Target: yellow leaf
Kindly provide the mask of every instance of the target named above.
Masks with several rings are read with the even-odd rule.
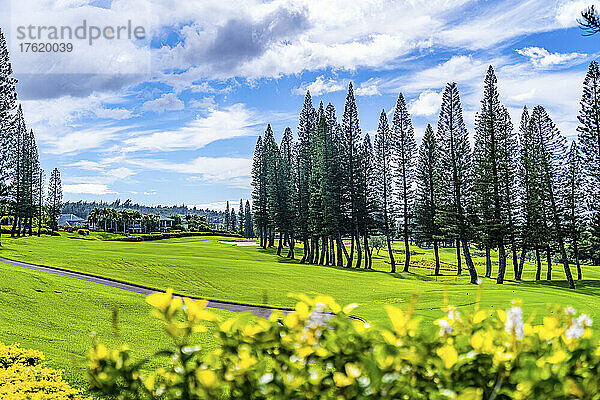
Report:
[[[297,313],[301,320],[302,319],[307,319],[309,315],[309,309],[306,303],[302,302],[298,302],[296,305],[296,309]]]
[[[450,368],[456,363],[458,359],[458,355],[456,351],[452,345],[446,345],[436,350],[438,355],[443,361],[446,368]]]
[[[196,376],[198,380],[204,387],[208,387],[208,388],[212,387],[216,384],[217,380],[217,377],[215,373],[211,370],[205,369],[207,370],[200,369],[196,371]]]
[[[481,400],[483,396],[483,390],[480,388],[476,388],[472,387],[464,390],[458,395],[457,400]]]
[[[311,354],[313,353],[313,351],[312,347],[308,346],[307,346],[300,348],[298,351],[298,355],[301,357],[305,358]]]
[[[334,381],[338,387],[343,387],[351,385],[354,381],[348,377],[344,374],[340,372],[335,372],[333,377]]]
[[[351,311],[357,307],[358,307],[358,305],[357,303],[353,303],[348,305],[347,305],[343,308],[343,312],[346,314],[350,313]]]
[[[506,323],[507,317],[506,312],[503,310],[498,309],[497,312],[499,319],[504,323]]]
[[[353,364],[351,363],[347,363],[345,366],[346,375],[352,378],[356,378],[360,376],[361,374],[360,370]]]
[[[386,305],[385,308],[387,314],[392,324],[395,331],[399,334],[404,335],[406,332],[406,320],[405,313],[401,310],[397,308],[392,306]]]
[[[473,321],[474,324],[478,324],[485,320],[489,314],[488,315],[488,311],[486,311],[480,310],[482,311],[478,311],[474,316]]]
[[[170,304],[173,293],[173,289],[169,289],[164,293],[154,293],[146,297],[146,302],[154,307],[165,311]]]
[[[562,350],[556,352],[552,355],[546,359],[547,362],[553,364],[559,363],[565,360],[568,356],[566,352]]]

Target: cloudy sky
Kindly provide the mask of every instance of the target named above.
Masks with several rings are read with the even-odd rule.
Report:
[[[248,1],[218,0],[55,0],[1,1],[11,12],[0,15],[0,26],[7,36],[26,120],[38,139],[44,169],[61,169],[66,200],[130,199],[145,204],[180,204],[221,206],[223,201],[250,197],[250,162],[256,138],[271,122],[279,139],[287,125],[295,131],[304,93],[310,89],[314,101],[332,102],[340,112],[349,81],[355,84],[362,131],[374,132],[381,109],[391,110],[400,91],[408,99],[417,137],[421,136],[427,123],[436,124],[441,92],[446,82],[458,82],[470,131],[481,96],[484,73],[490,63],[496,68],[501,96],[516,122],[523,106],[545,105],[565,136],[574,138],[581,86],[588,63],[599,55],[600,37],[583,37],[576,21],[582,9],[593,4],[594,0],[525,0],[521,1],[467,0],[302,0]],[[80,26],[83,22],[101,27],[126,25],[143,26],[148,36],[143,40],[97,40],[90,46],[87,40],[62,40],[74,44],[73,53],[22,53],[20,44],[37,40],[19,40],[18,26]]]

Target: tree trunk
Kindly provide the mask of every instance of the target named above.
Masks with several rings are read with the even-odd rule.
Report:
[[[466,240],[462,240],[463,253],[465,258],[465,262],[467,266],[470,276],[470,283],[475,284],[477,284],[477,273],[471,258],[470,251],[468,244]]]
[[[516,280],[520,280],[519,281],[522,279],[522,275],[526,253],[526,249],[527,248],[523,247],[520,258],[519,263],[518,274],[517,272]]]
[[[368,238],[368,234],[365,232],[363,236],[364,241],[365,259],[365,269],[370,269],[371,267],[370,263],[371,259],[371,257],[369,249]]]
[[[405,262],[403,272],[407,272],[409,271],[410,261],[410,250],[408,233],[407,222],[405,222],[404,234],[405,254]]]
[[[358,225],[355,225],[356,248],[357,250],[357,259],[356,268],[361,268],[362,260],[362,252],[360,236],[359,232]]]
[[[496,284],[503,284],[506,268],[506,257],[505,248],[503,244],[501,243],[498,250],[499,252],[499,268],[497,280]]]
[[[539,281],[541,278],[541,257],[539,248],[536,248],[536,266],[537,264],[536,271],[536,281]]]
[[[288,244],[289,242],[289,251],[287,257],[287,258],[294,259],[295,259],[294,249],[295,245],[295,239],[293,233],[289,235]]]
[[[559,237],[559,245],[562,262],[567,280],[569,285],[569,288],[574,289],[575,287],[570,268],[568,258],[564,244],[564,243],[561,237]]]
[[[462,265],[460,253],[460,248],[461,246],[460,241],[458,238],[456,241],[456,247],[457,267],[457,275],[461,275],[462,273]]]
[[[552,280],[552,266],[551,249],[549,245],[546,250],[547,256],[547,280]]]
[[[439,241],[435,240],[433,242],[435,261],[435,270],[434,274],[437,276],[438,275],[440,275],[440,262],[439,257],[438,242]]]
[[[303,264],[308,262],[308,259],[310,251],[310,247],[308,238],[305,238],[303,242],[304,242],[303,256],[300,262],[301,263]]]
[[[321,253],[319,261],[320,266],[321,265],[325,265],[325,260],[329,258],[328,252],[327,249],[328,249],[327,242],[327,237],[323,236],[321,238]]]
[[[330,240],[330,265],[335,266],[336,264],[336,255],[334,241],[333,237],[330,237],[329,242]]]
[[[576,265],[578,277],[577,279],[580,280],[582,279],[582,272],[580,264],[579,256],[578,251],[578,244],[577,240],[574,240],[573,246],[574,250],[574,254]]]
[[[355,237],[353,233],[351,236],[351,247],[350,254],[348,258],[346,267],[349,268],[353,267],[352,266],[354,254],[354,245]]]
[[[391,268],[391,273],[395,273],[396,272],[396,268],[395,261],[391,245],[391,241],[389,233],[386,236],[388,250],[390,258]]]
[[[344,257],[342,257],[342,253],[344,255],[346,259],[348,259],[348,255],[345,247],[342,240],[341,235],[342,234],[338,234],[337,241],[337,249],[338,254],[337,259],[337,264],[340,268],[344,266]]]
[[[281,252],[283,247],[283,236],[280,232],[279,237],[277,253],[278,256],[281,256]]]
[[[519,269],[517,251],[514,239],[513,239],[511,243],[512,260],[515,279],[516,280],[519,275]]]
[[[490,278],[491,276],[491,272],[492,268],[491,263],[491,252],[490,248],[488,244],[485,245],[486,261],[486,271],[485,276],[486,278]]]
[[[319,257],[320,253],[319,245],[319,241],[317,237],[313,237],[312,242],[312,246],[311,246],[313,250],[312,253],[311,263],[314,264],[318,264]]]

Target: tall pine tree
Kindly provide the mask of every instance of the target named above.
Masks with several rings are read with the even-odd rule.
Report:
[[[460,274],[460,249],[462,248],[466,264],[470,274],[470,280],[472,284],[477,284],[477,274],[470,254],[469,243],[471,236],[471,230],[467,216],[471,186],[471,151],[466,128],[463,119],[459,93],[456,83],[448,83],[443,93],[442,102],[438,123],[437,140],[440,151],[440,206],[439,221],[445,235],[457,242],[457,260]]]
[[[50,224],[52,231],[56,231],[58,228],[58,217],[61,212],[63,204],[63,196],[62,189],[61,176],[59,171],[56,167],[52,172],[50,178],[48,188],[48,201],[47,199],[48,215],[50,220]]]
[[[579,244],[584,221],[583,217],[585,213],[585,184],[584,180],[582,159],[577,142],[573,141],[567,155],[566,192],[566,213],[565,228],[569,239],[571,243],[571,248],[574,260],[577,268],[578,280],[582,280],[582,272],[580,264],[579,249]]]
[[[393,131],[389,127],[386,112],[382,110],[377,131],[374,140],[374,153],[375,187],[374,191],[377,204],[377,209],[380,214],[381,227],[386,239],[392,274],[396,271],[395,260],[391,244],[391,238],[395,221],[396,209],[395,196],[393,196],[395,173],[396,170],[394,156],[395,144],[397,141]]]
[[[436,189],[439,185],[439,155],[433,128],[428,124],[419,149],[416,173],[416,185],[417,189],[416,194],[414,223],[416,236],[419,242],[433,244],[435,263],[435,275],[440,275],[440,266],[438,246],[438,241],[441,234],[439,227],[436,222],[437,206],[438,201]]]
[[[348,227],[347,231],[350,235],[351,239],[351,247],[347,267],[351,267],[354,256],[355,238],[360,242],[359,236],[358,215],[358,194],[357,190],[360,182],[360,159],[359,152],[361,133],[357,107],[352,83],[350,83],[348,89],[342,123],[341,154],[342,152],[341,163],[343,174],[343,186],[342,190],[344,197],[344,213],[347,217],[348,223]],[[360,246],[357,246],[358,261],[362,259],[362,252]]]
[[[407,108],[404,96],[400,93],[396,103],[393,119],[393,129],[396,140],[395,156],[397,168],[397,192],[401,213],[402,232],[405,248],[405,263],[403,271],[408,273],[410,262],[409,229],[411,208],[414,198],[413,188],[414,174],[414,159],[416,144],[414,137],[414,131],[410,117]]]
[[[529,128],[532,133],[532,137],[537,141],[540,158],[541,180],[544,199],[548,213],[548,218],[553,236],[557,243],[567,280],[570,288],[575,288],[569,265],[568,258],[565,247],[563,222],[564,218],[564,210],[565,168],[564,157],[567,152],[566,139],[562,136],[545,110],[542,106],[535,106],[530,119]],[[549,261],[550,268],[550,256]]]

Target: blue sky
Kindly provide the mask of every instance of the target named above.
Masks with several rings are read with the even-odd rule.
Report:
[[[36,133],[44,169],[61,169],[66,200],[131,200],[146,204],[182,204],[221,207],[226,199],[236,202],[250,196],[250,164],[256,138],[271,123],[279,139],[287,125],[296,131],[297,117],[307,88],[313,95],[313,102],[332,102],[340,115],[349,81],[355,84],[362,130],[373,134],[382,108],[390,112],[400,91],[408,99],[417,137],[421,137],[427,123],[436,124],[441,92],[446,82],[458,82],[469,131],[480,101],[484,72],[491,63],[497,71],[501,100],[509,109],[516,126],[523,106],[545,105],[562,132],[571,139],[576,135],[578,104],[587,65],[599,55],[600,37],[583,37],[575,21],[581,10],[595,2],[576,0],[477,1],[463,0],[361,0],[350,2],[338,0],[215,1],[69,0],[10,2],[10,18],[0,16],[0,25],[8,38],[21,101],[28,125]],[[26,24],[75,26],[83,20],[104,26],[130,20],[146,29],[147,40],[98,41],[91,46],[75,41],[73,53],[26,54],[19,51],[15,27]]]

